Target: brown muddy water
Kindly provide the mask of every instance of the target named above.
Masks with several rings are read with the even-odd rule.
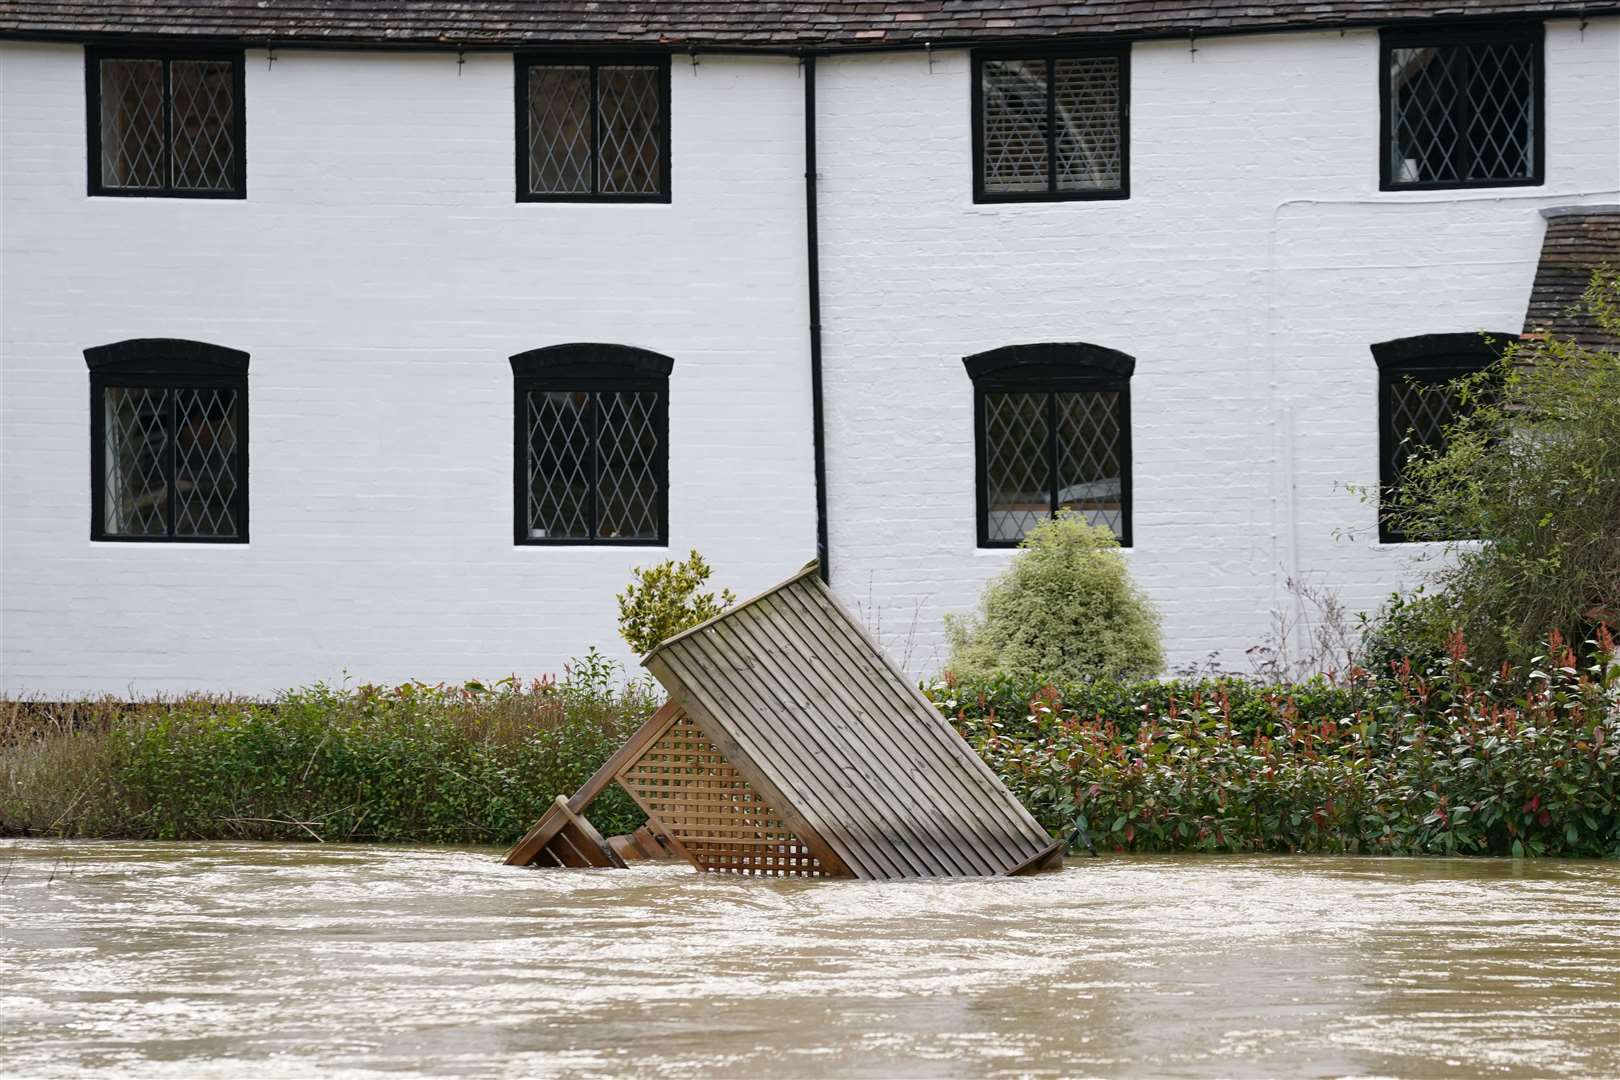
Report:
[[[623,872],[507,869],[490,850],[238,844],[73,843],[0,841],[0,1075],[9,1077],[583,1077],[1620,1076],[1620,864],[1425,859],[1113,857],[1071,860],[1063,872],[1028,879],[876,884],[761,881],[699,875],[681,866]]]

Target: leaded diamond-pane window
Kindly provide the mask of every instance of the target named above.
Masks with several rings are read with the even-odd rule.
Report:
[[[669,69],[667,57],[571,57],[554,59],[519,56],[517,62],[519,136],[518,197],[521,201],[667,201],[669,197]]]
[[[247,407],[246,354],[216,346],[172,339],[141,339],[85,350],[91,376],[92,448],[92,539],[244,542],[247,538],[246,435]]]
[[[243,74],[241,53],[88,49],[90,97],[90,194],[204,197],[239,197],[244,193],[242,97]]]
[[[1065,510],[1076,514],[1093,524],[1108,527],[1123,544],[1131,543],[1129,449],[1129,378],[1135,363],[1127,356],[1094,346],[1057,344],[1011,347],[969,357],[966,363],[975,385],[980,546],[1016,546],[1035,525]]]
[[[1379,368],[1380,478],[1382,495],[1380,510],[1380,539],[1385,542],[1425,541],[1459,539],[1446,536],[1414,536],[1403,534],[1387,514],[1390,498],[1399,488],[1408,462],[1418,452],[1444,450],[1448,428],[1461,417],[1464,403],[1453,380],[1487,369],[1500,355],[1501,342],[1509,339],[1509,335],[1462,334],[1431,335],[1388,342],[1371,347]]]
[[[1450,33],[1386,32],[1383,41],[1383,183],[1386,188],[1436,188],[1538,184],[1542,178],[1542,30],[1537,26]]]
[[[669,359],[625,346],[575,345],[536,350],[512,358],[516,389],[516,542],[523,544],[566,543],[663,544],[667,538],[667,388]]]
[[[1082,54],[1041,52],[1011,55],[1000,52],[976,55],[974,88],[975,196],[980,201],[1122,198],[1127,195],[1129,53],[1114,51]]]

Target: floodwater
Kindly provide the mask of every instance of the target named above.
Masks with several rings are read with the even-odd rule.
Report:
[[[1071,859],[1064,871],[1025,879],[874,884],[765,881],[700,875],[680,865],[627,871],[507,869],[492,850],[239,844],[0,842],[0,1076],[13,1077],[539,1077],[1620,1076],[1620,863],[1199,857]]]

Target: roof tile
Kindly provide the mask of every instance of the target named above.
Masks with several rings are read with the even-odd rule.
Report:
[[[457,0],[449,3],[430,0],[0,0],[0,36],[70,38],[161,36],[268,43],[312,42],[391,46],[451,43],[504,47],[547,44],[610,45],[664,44],[682,47],[825,48],[1106,35],[1142,37],[1363,25],[1410,20],[1596,14],[1620,10],[1620,2],[1493,0],[1279,0],[1267,4],[1237,0],[1095,0],[1074,3],[1028,0],[901,0],[892,4],[859,0],[799,0],[753,3],[736,0]]]
[[[1548,334],[1570,338],[1590,347],[1620,348],[1620,336],[1605,332],[1580,303],[1595,270],[1603,266],[1620,271],[1620,206],[1589,206],[1547,210],[1548,224],[1525,323],[1525,334],[1532,336]]]

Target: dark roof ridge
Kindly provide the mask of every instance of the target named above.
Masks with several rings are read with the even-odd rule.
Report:
[[[1563,206],[1543,208],[1540,212],[1543,218],[1550,220],[1573,217],[1609,216],[1620,215],[1620,204],[1576,204]]]
[[[888,4],[863,0],[667,0],[459,0],[455,4],[411,0],[0,0],[0,37],[108,41],[174,37],[239,44],[409,48],[644,47],[775,52],[837,51],[1099,38],[1149,38],[1342,29],[1388,24],[1564,17],[1579,18],[1620,12],[1620,0],[1273,0],[1264,4],[1248,0],[902,0]]]

